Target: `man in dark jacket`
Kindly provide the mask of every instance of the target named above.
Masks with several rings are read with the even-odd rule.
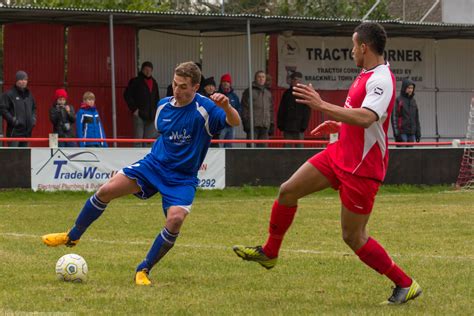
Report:
[[[140,73],[134,78],[130,80],[124,94],[125,100],[130,110],[133,114],[134,132],[134,137],[138,139],[146,138],[151,139],[156,139],[158,134],[154,125],[154,120],[157,108],[157,104],[160,99],[158,87],[156,80],[152,77],[153,67],[152,62],[147,61],[142,64]],[[151,146],[151,143],[135,143],[135,147],[144,147]]]
[[[396,100],[391,119],[394,137],[397,142],[419,142],[421,138],[421,133],[418,108],[414,98],[415,90],[415,83],[409,79],[403,79],[402,85],[400,94]]]
[[[254,139],[268,139],[268,136],[273,133],[274,119],[274,112],[272,95],[265,85],[266,79],[266,74],[262,71],[257,71],[254,78],[255,80],[252,85],[253,114],[254,128]],[[248,88],[243,92],[241,105],[242,107],[242,121],[244,129],[247,135],[247,139],[251,139],[251,134],[249,89]],[[267,147],[267,144],[258,144],[257,147]]]
[[[284,139],[293,140],[304,140],[304,132],[307,128],[311,112],[307,106],[296,102],[296,99],[293,95],[293,87],[300,83],[303,75],[299,72],[293,72],[290,77],[290,88],[285,91],[280,102],[277,118],[277,126],[283,133]],[[303,148],[303,144],[295,144],[295,147]],[[285,147],[292,147],[292,144],[285,144]]]
[[[31,93],[27,88],[28,76],[26,72],[20,70],[16,74],[16,83],[13,87],[2,95],[0,102],[0,113],[7,122],[7,126],[6,137],[31,137],[33,128],[36,124],[36,106],[35,101]],[[15,141],[9,143],[9,147],[28,147],[28,142],[19,142]]]

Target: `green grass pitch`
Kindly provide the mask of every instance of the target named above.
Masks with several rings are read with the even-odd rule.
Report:
[[[315,194],[301,200],[296,218],[286,237],[277,267],[268,271],[253,263],[245,262],[235,256],[231,249],[234,244],[257,245],[265,240],[271,205],[277,193],[277,188],[257,188],[247,187],[217,191],[199,191],[175,247],[152,271],[151,278],[154,283],[152,287],[139,287],[133,284],[134,269],[143,258],[164,222],[161,206],[161,199],[157,196],[145,202],[130,196],[112,202],[104,214],[87,232],[76,248],[48,248],[41,243],[40,236],[46,233],[65,231],[71,226],[89,193],[82,192],[36,193],[21,190],[0,191],[0,314],[59,313],[85,315],[143,315],[156,314],[199,315],[204,314],[235,315],[300,315],[304,314],[327,315],[472,315],[474,308],[474,192],[456,192],[448,187],[399,187],[385,186],[379,192],[369,226],[370,234],[380,242],[400,265],[421,284],[424,292],[421,297],[403,306],[391,307],[378,305],[391,294],[391,282],[362,264],[341,239],[339,217],[340,205],[337,193],[329,190]],[[85,257],[89,267],[88,281],[83,284],[70,284],[56,280],[54,270],[56,259],[67,253],[76,253]]]

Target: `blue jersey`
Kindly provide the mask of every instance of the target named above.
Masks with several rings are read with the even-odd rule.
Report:
[[[176,106],[174,97],[168,97],[159,101],[155,117],[155,127],[162,134],[155,142],[150,154],[155,161],[172,176],[187,175],[195,177],[205,157],[209,147],[212,136],[227,126],[225,112],[220,108],[211,100],[197,93],[192,102],[185,106],[180,107]]]

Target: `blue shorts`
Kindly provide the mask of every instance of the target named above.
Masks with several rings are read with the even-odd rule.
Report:
[[[142,199],[147,199],[159,192],[162,196],[163,212],[167,215],[167,210],[172,206],[178,206],[183,208],[189,213],[191,209],[196,190],[196,181],[195,177],[187,176],[183,175],[171,174],[164,169],[148,155],[146,157],[129,166],[123,168],[120,172],[129,178],[135,180],[142,190],[134,195]]]

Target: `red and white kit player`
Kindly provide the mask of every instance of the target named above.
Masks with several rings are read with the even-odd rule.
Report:
[[[255,247],[237,246],[233,248],[237,255],[245,260],[256,262],[269,270],[276,265],[280,248],[285,234],[292,222],[296,212],[298,200],[307,195],[331,187],[339,191],[341,202],[341,224],[343,238],[345,242],[365,264],[392,280],[396,286],[392,294],[385,303],[392,304],[402,304],[421,295],[421,287],[400,268],[377,241],[369,236],[366,228],[377,192],[385,176],[388,163],[387,133],[390,115],[395,101],[395,79],[383,57],[387,36],[382,26],[376,23],[368,22],[359,25],[354,31],[352,38],[353,46],[352,52],[355,64],[363,69],[350,88],[344,107],[328,103],[321,98],[311,85],[298,84],[293,93],[299,103],[305,104],[314,110],[321,111],[335,120],[322,123],[312,131],[313,136],[339,132],[339,139],[303,164],[289,179],[281,185],[279,195],[273,204],[269,228],[269,237],[264,245]]]

